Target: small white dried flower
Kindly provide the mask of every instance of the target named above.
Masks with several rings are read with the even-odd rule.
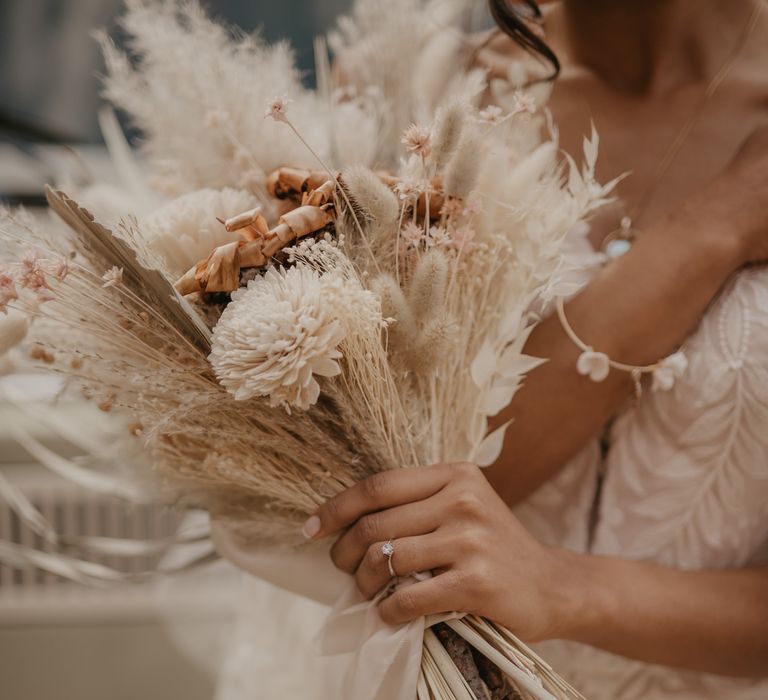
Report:
[[[496,105],[489,105],[479,112],[477,116],[479,121],[486,124],[496,126],[504,121],[504,114],[502,109]]]
[[[115,265],[103,274],[101,278],[103,282],[102,287],[107,288],[119,286],[123,283],[123,269],[116,266]]]
[[[535,99],[532,94],[517,90],[514,95],[515,106],[514,110],[514,114],[525,114],[532,115],[536,113],[538,107]]]
[[[419,197],[421,190],[418,184],[407,179],[400,179],[395,185],[394,190],[397,194],[400,200],[405,202],[415,200]]]
[[[291,101],[285,96],[277,97],[269,101],[264,117],[271,117],[276,121],[288,123],[287,110],[287,106]]]
[[[413,123],[404,131],[402,136],[401,141],[406,147],[407,151],[425,158],[431,153],[431,133],[429,129],[423,126]]]
[[[306,410],[318,400],[320,388],[315,376],[335,377],[341,371],[337,361],[342,355],[338,348],[345,335],[344,326],[335,313],[334,305],[324,294],[327,278],[306,265],[298,265],[287,270],[272,268],[265,275],[250,282],[246,290],[235,293],[214,330],[211,353],[209,359],[220,382],[238,401],[258,397],[268,397],[271,405]]]
[[[401,230],[401,239],[410,247],[416,247],[421,243],[424,238],[424,229],[412,221],[410,221],[404,225]]]
[[[428,247],[434,246],[446,248],[451,246],[452,242],[452,237],[446,228],[441,226],[432,226],[429,230],[429,235],[427,242]]]

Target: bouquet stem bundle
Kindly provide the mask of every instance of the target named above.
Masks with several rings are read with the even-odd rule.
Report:
[[[535,321],[531,308],[556,294],[565,265],[561,247],[568,231],[606,201],[610,189],[594,182],[597,136],[585,141],[585,165],[558,163],[555,129],[542,141],[545,124],[535,96],[511,90],[507,107],[479,108],[484,75],[466,67],[455,38],[464,3],[360,0],[331,42],[342,60],[354,59],[358,74],[335,93],[309,91],[300,84],[287,47],[268,47],[257,37],[234,37],[207,18],[195,4],[130,0],[124,23],[138,67],[103,38],[109,72],[105,93],[142,128],[153,185],[168,197],[158,209],[145,198],[116,204],[87,189],[79,195],[97,216],[60,191],[48,190],[49,202],[73,235],[51,247],[44,232],[11,214],[1,231],[10,255],[0,271],[0,307],[27,315],[31,331],[23,346],[103,409],[120,415],[152,465],[166,499],[208,509],[216,519],[246,523],[259,544],[301,546],[300,525],[326,498],[382,470],[442,462],[494,463],[502,447],[504,427],[488,434],[489,420],[510,403],[527,372],[543,360],[524,355],[523,347]],[[419,700],[496,697],[549,698],[579,697],[547,665],[505,629],[471,615],[427,630],[416,694]],[[476,675],[456,669],[461,653],[472,662]],[[149,185],[133,181],[134,194]],[[303,161],[307,169],[283,167]]]

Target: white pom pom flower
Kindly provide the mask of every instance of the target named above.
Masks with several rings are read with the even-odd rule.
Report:
[[[214,330],[210,360],[219,381],[238,401],[258,397],[269,397],[270,405],[305,410],[318,401],[320,389],[316,376],[333,377],[342,371],[337,361],[343,356],[338,347],[346,335],[345,324],[339,319],[335,303],[337,275],[330,273],[321,274],[304,264],[287,269],[272,268],[262,277],[251,281],[246,289],[235,293]]]
[[[577,361],[577,369],[578,373],[584,376],[588,376],[592,381],[598,383],[604,381],[607,377],[610,371],[610,358],[605,353],[599,352],[590,349],[581,353]]]
[[[686,356],[683,351],[679,351],[662,360],[657,367],[652,373],[653,378],[652,391],[668,391],[672,389],[676,381],[684,375],[688,367],[688,361]]]
[[[174,199],[155,211],[142,222],[141,230],[149,249],[159,257],[173,277],[182,275],[200,260],[209,255],[214,248],[240,239],[238,232],[227,232],[222,224],[215,218],[227,219],[254,207],[257,203],[253,195],[245,191],[226,188],[221,190],[205,189],[194,191]]]

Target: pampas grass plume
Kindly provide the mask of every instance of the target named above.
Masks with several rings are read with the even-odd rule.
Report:
[[[363,225],[367,228],[372,226],[382,229],[396,230],[399,214],[399,206],[395,194],[369,169],[362,167],[352,167],[343,172],[343,181],[354,204],[362,212],[364,220]]]
[[[446,292],[449,268],[448,261],[444,253],[434,249],[427,252],[419,261],[414,272],[409,291],[409,300],[416,321],[423,321],[434,316],[443,306]]]
[[[433,141],[433,161],[438,171],[442,170],[456,150],[460,142],[466,119],[466,107],[458,100],[440,109],[437,114],[435,121]]]
[[[410,347],[407,356],[408,363],[411,370],[419,374],[424,374],[435,368],[440,359],[448,349],[452,337],[455,330],[455,322],[446,314],[442,314],[428,321],[418,335],[417,341]]]
[[[447,195],[464,200],[475,187],[479,172],[482,152],[480,140],[477,134],[470,134],[465,131],[453,156],[450,160],[446,168],[444,180],[444,188]]]
[[[379,295],[383,318],[395,319],[389,327],[389,351],[394,352],[399,352],[411,347],[416,343],[417,335],[417,330],[414,318],[408,302],[400,286],[393,276],[385,273],[374,279],[371,286],[374,292]]]

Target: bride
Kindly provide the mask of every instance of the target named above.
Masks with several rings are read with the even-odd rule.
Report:
[[[591,222],[590,245],[580,258],[595,262],[586,285],[561,309],[546,316],[531,336],[526,351],[549,361],[532,372],[499,423],[513,419],[500,460],[484,473],[470,465],[439,465],[378,475],[325,503],[305,525],[306,536],[332,542],[332,561],[370,598],[390,582],[390,564],[396,573],[430,570],[436,575],[381,600],[381,616],[393,625],[433,612],[459,609],[496,619],[527,641],[542,642],[544,657],[591,700],[754,699],[768,694],[768,271],[757,263],[768,261],[768,123],[768,3],[761,0],[564,0],[543,5],[492,0],[491,7],[501,30],[483,38],[472,55],[493,76],[507,78],[511,58],[520,58],[522,44],[532,52],[531,69],[554,86],[550,103],[565,152],[577,152],[593,121],[601,136],[601,181],[630,173],[618,186],[618,204]],[[278,672],[314,632],[311,622],[327,615],[324,608],[270,591],[254,579],[246,593],[259,612],[242,614],[217,698],[339,697],[339,692],[321,689],[319,668],[309,652],[306,667]],[[602,381],[579,362],[587,346],[600,361],[645,367],[676,351],[678,379],[667,392],[637,382],[636,374],[613,367]],[[391,540],[393,551],[388,559],[381,546]],[[667,386],[674,377],[656,377]]]
[[[768,4],[761,0],[564,0],[547,4],[541,17],[533,0],[517,5],[495,0],[491,5],[501,29],[478,48],[475,58],[493,74],[506,75],[508,58],[523,44],[548,62],[543,78],[559,71],[550,104],[566,151],[574,152],[592,120],[601,134],[602,181],[631,172],[618,186],[619,204],[591,223],[594,266],[589,283],[560,310],[544,319],[530,338],[526,351],[550,360],[534,371],[499,422],[513,419],[500,461],[482,473],[472,465],[442,465],[380,474],[326,502],[304,527],[308,538],[336,538],[331,554],[336,567],[354,575],[360,590],[370,598],[390,581],[388,562],[400,574],[431,569],[436,576],[396,592],[379,603],[382,617],[393,625],[430,613],[460,609],[498,620],[527,641],[563,640],[546,648],[546,659],[591,699],[755,698],[768,696],[768,646],[768,270],[755,264],[768,259],[768,132],[759,130],[768,120]],[[586,347],[597,360],[645,367],[677,350],[679,378],[669,392],[638,384],[638,374],[612,366],[604,380],[579,360]],[[381,544],[391,539],[394,551],[389,562]]]

